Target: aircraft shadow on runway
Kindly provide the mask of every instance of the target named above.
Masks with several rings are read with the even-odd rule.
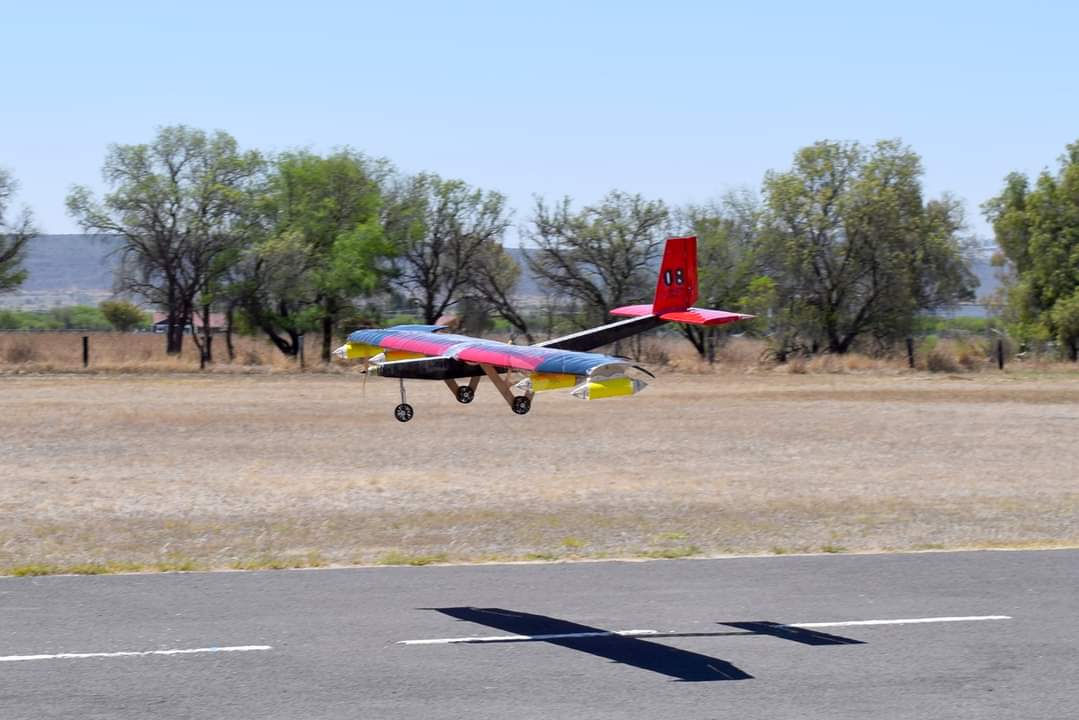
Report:
[[[517,635],[530,636],[526,641],[544,642],[668,676],[685,682],[699,682],[752,679],[749,674],[727,661],[635,637],[604,635],[597,637],[536,637],[610,632],[606,630],[552,617],[498,608],[448,607],[432,609],[454,618],[487,626]],[[683,633],[658,633],[648,638],[741,636],[750,635],[766,635],[813,646],[863,644],[857,640],[767,621],[721,623],[739,631]]]

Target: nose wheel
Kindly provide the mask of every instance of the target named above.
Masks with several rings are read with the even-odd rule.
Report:
[[[455,392],[457,401],[463,404],[469,404],[474,400],[475,394],[475,390],[469,386],[458,386]]]
[[[394,417],[400,422],[404,423],[410,421],[414,415],[414,409],[406,400],[406,393],[405,391],[404,378],[399,378],[401,403],[396,406],[394,410]]]

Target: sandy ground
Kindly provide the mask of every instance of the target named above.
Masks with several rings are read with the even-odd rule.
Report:
[[[0,569],[35,564],[191,562],[214,567],[264,563],[376,562],[394,555],[472,559],[745,552],[843,551],[996,545],[1079,544],[1079,376],[777,375],[661,375],[645,393],[628,398],[583,403],[559,391],[539,395],[530,416],[514,416],[486,381],[472,406],[460,406],[441,383],[409,383],[416,419],[405,425],[393,420],[397,383],[349,375],[0,376]]]

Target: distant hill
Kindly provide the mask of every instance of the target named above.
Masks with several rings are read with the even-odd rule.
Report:
[[[106,236],[74,235],[43,235],[33,238],[29,243],[24,266],[28,273],[27,280],[18,291],[0,295],[0,308],[14,308],[26,310],[36,310],[75,305],[94,305],[111,296],[112,279],[116,258],[111,254],[116,241]]]
[[[33,238],[30,242],[25,265],[29,277],[22,287],[23,291],[106,290],[112,288],[112,274],[117,259],[109,255],[116,247],[116,241],[108,236],[72,235],[43,235]]]

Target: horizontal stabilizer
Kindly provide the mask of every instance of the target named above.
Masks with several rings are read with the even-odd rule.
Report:
[[[720,325],[753,318],[756,316],[719,310],[695,308],[691,307],[686,309],[664,312],[655,316],[664,321],[709,326]],[[654,314],[652,304],[641,304],[616,308],[611,311],[611,315],[634,317],[649,316]]]

